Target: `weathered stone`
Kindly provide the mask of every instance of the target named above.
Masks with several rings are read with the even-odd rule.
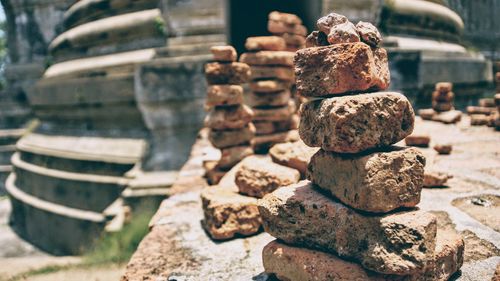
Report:
[[[231,168],[246,157],[252,155],[254,152],[252,148],[252,147],[244,145],[245,146],[238,146],[227,148],[222,149],[221,152],[221,158],[218,163],[218,166],[223,169],[229,169]]]
[[[292,25],[279,21],[269,20],[268,23],[267,27],[269,32],[275,34],[291,34],[301,36],[306,36],[307,34],[307,28],[304,26],[300,24],[296,24]]]
[[[229,189],[216,186],[212,186],[204,189],[201,194],[202,205],[204,212],[204,218],[203,225],[212,238],[217,240],[221,240],[233,238],[237,234],[248,236],[256,233],[260,230],[261,220],[257,205],[257,199],[250,197],[240,195]]]
[[[276,106],[282,106],[287,105],[291,98],[291,94],[289,90],[285,90],[283,91],[270,93],[250,92],[246,95],[246,104],[252,107],[267,106],[275,107]]]
[[[284,13],[276,11],[272,11],[274,12],[269,13],[268,18],[269,20],[282,22],[289,25],[298,25],[302,24],[302,20],[297,15],[289,13]]]
[[[299,131],[301,137],[305,144],[314,147],[320,147],[327,151],[332,151],[344,153],[357,153],[372,148],[387,146],[396,143],[412,133],[414,125],[414,113],[411,105],[407,98],[399,93],[385,92],[338,97],[312,101],[302,104],[300,112],[301,117]]]
[[[359,280],[370,281],[447,281],[453,274],[459,270],[463,263],[464,242],[461,237],[453,233],[448,232],[442,233],[438,230],[438,239],[436,243],[436,253],[423,274],[419,274],[403,276],[378,274],[365,269],[357,263],[344,260],[335,255],[305,248],[286,245],[276,240],[271,242],[264,247],[262,256],[265,270],[269,274],[274,273],[280,280],[301,281],[330,280],[341,281]]]
[[[478,104],[482,107],[494,107],[496,106],[494,98],[481,98],[483,99],[479,99]]]
[[[288,81],[294,81],[295,77],[294,69],[290,67],[276,66],[252,66],[251,71],[251,80],[270,79],[276,79]]]
[[[462,112],[458,110],[452,110],[445,112],[441,112],[437,114],[432,117],[432,120],[435,121],[441,122],[447,124],[452,124],[456,123],[460,121],[462,116]]]
[[[438,82],[440,83],[436,83],[435,88],[436,91],[443,93],[451,92],[453,88],[453,84],[448,82]]]
[[[282,35],[282,37],[285,41],[288,47],[289,45],[299,47],[305,46],[305,44],[306,40],[305,35],[299,35],[286,33]]]
[[[297,170],[276,164],[267,160],[258,160],[251,163],[244,163],[235,174],[235,182],[238,187],[240,193],[243,194],[254,197],[261,198],[277,189],[277,188],[290,185],[296,183],[300,180],[300,174]]]
[[[206,106],[209,107],[228,105],[235,105],[243,103],[243,88],[238,85],[212,85],[208,87],[207,92]]]
[[[424,186],[427,187],[441,187],[445,186],[448,180],[449,179],[453,178],[453,176],[443,172],[431,171],[426,171],[424,174]]]
[[[495,113],[498,110],[495,108],[486,107],[476,106],[467,106],[466,110],[469,115],[477,114],[488,115]]]
[[[209,137],[208,135],[210,141],[214,147],[219,148],[225,148],[245,144],[249,144],[255,135],[256,130],[253,124],[249,122],[245,127],[241,129],[229,130],[210,130]]]
[[[437,113],[434,109],[430,108],[431,109],[422,109],[418,110],[418,115],[424,120],[432,120],[432,119]]]
[[[480,126],[487,125],[489,121],[488,115],[477,114],[473,114],[471,115],[470,116],[470,124],[473,126]]]
[[[257,37],[251,37],[247,38],[245,45],[246,49],[250,51],[266,51],[264,50],[273,51],[283,51],[286,47],[286,43],[283,38],[276,36],[261,36]]]
[[[452,145],[450,144],[437,144],[432,148],[435,148],[433,149],[439,153],[439,154],[446,155],[450,154],[452,150]]]
[[[407,146],[424,147],[429,147],[430,140],[430,136],[426,135],[420,135],[414,134],[405,138],[405,143]]]
[[[249,86],[252,91],[257,92],[274,92],[286,90],[290,89],[291,83],[290,81],[270,80],[261,80],[257,81],[253,81],[249,83]]]
[[[312,33],[307,36],[305,45],[306,45],[307,48],[311,47],[315,47],[328,46],[329,44],[326,34],[320,31],[313,31]]]
[[[215,61],[222,62],[232,62],[236,61],[237,57],[237,53],[234,47],[230,46],[212,46],[210,50],[212,54]]]
[[[334,44],[351,43],[360,42],[360,37],[357,30],[355,25],[350,22],[346,22],[344,23],[333,26],[330,30],[330,33],[327,35],[327,39],[329,43],[333,45]]]
[[[264,135],[282,132],[298,128],[299,117],[295,114],[288,120],[278,121],[255,121],[254,124],[256,128],[256,135]]]
[[[265,135],[258,135],[253,139],[253,143],[255,151],[260,152],[265,152],[274,145],[279,143],[292,142],[298,141],[300,138],[296,130],[291,130],[284,132],[276,133]]]
[[[236,105],[238,106],[218,107],[212,109],[205,119],[204,123],[206,127],[217,130],[232,129],[239,129],[244,128],[247,124],[251,122],[252,118],[254,115],[252,109],[245,105]]]
[[[249,65],[274,65],[289,66],[293,66],[294,54],[293,52],[281,51],[259,51],[261,52],[249,53],[245,53],[241,55],[240,61]]]
[[[382,41],[382,37],[380,33],[376,27],[372,24],[368,22],[365,22],[361,21],[356,24],[356,28],[360,36],[362,41],[373,47],[378,47]]]
[[[450,102],[440,102],[433,100],[432,103],[432,108],[436,111],[441,112],[445,111],[449,111],[453,109],[453,104]]]
[[[274,162],[298,170],[302,176],[305,176],[308,164],[311,158],[318,150],[318,148],[312,148],[305,145],[301,140],[296,142],[281,143],[275,145],[270,149],[269,154]]]
[[[205,65],[205,74],[207,82],[212,85],[215,84],[242,84],[248,81],[251,74],[250,67],[246,64],[238,62],[226,63],[221,63],[215,62],[213,63],[209,63]]]
[[[333,195],[346,205],[356,209],[369,212],[384,213],[403,207],[415,207],[420,201],[420,196],[424,178],[425,157],[420,151],[414,148],[391,147],[380,151],[353,155],[349,154],[341,154],[320,150],[312,157],[307,169],[307,179]]]
[[[287,105],[282,107],[270,108],[253,108],[254,114],[254,120],[261,121],[283,121],[289,119],[296,111],[296,106],[294,101],[289,101]]]
[[[454,96],[455,96],[453,92],[447,92],[443,93],[438,91],[434,91],[432,94],[432,100],[439,102],[446,102],[450,103],[454,100]]]
[[[300,94],[306,97],[316,97],[353,92],[384,90],[388,88],[390,81],[390,75],[388,65],[387,52],[381,48],[372,49],[365,43],[357,42],[359,43],[351,43],[339,44],[323,47],[308,48],[297,51],[295,58],[295,70],[297,89]]]
[[[436,218],[431,214],[421,211],[400,212],[383,216],[366,216],[340,203],[334,201],[315,190],[310,182],[302,181],[297,184],[280,188],[259,201],[259,211],[262,217],[264,228],[266,232],[288,244],[296,244],[313,249],[320,249],[326,252],[335,253],[343,258],[356,260],[365,268],[384,274],[408,275],[423,272],[434,253],[436,233]]]
[[[317,26],[320,31],[327,35],[331,32],[330,31],[334,26],[348,22],[349,22],[347,18],[347,17],[344,16],[339,14],[333,13],[331,13],[317,20]]]

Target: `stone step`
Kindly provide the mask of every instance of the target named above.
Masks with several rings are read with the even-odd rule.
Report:
[[[77,26],[61,34],[54,39],[49,46],[49,50],[56,62],[65,61],[78,58],[103,55],[113,53],[163,46],[167,43],[164,34],[164,26],[159,9],[151,9],[142,11],[119,15],[98,20]]]
[[[106,218],[103,214],[94,212],[81,210],[60,205],[45,201],[24,192],[15,186],[16,178],[16,174],[11,174],[7,180],[6,189],[11,201],[13,211],[11,217],[14,229],[25,239],[40,248],[52,254],[59,255],[77,255],[83,253],[84,250],[89,248],[97,237],[103,232],[107,222]]]
[[[15,183],[18,188],[27,194],[52,203],[64,205],[73,208],[98,212],[102,212],[119,197],[121,193],[125,188],[129,180],[122,177],[77,173],[45,168],[22,161],[18,152],[12,158],[12,162],[17,179]]]
[[[34,133],[24,136],[17,144],[17,148],[20,153],[20,157],[23,161],[45,168],[71,172],[113,176],[122,176],[136,164],[141,159],[146,147],[144,140],[140,139],[110,138],[95,137],[46,135]]]
[[[82,0],[78,1],[67,10],[64,15],[64,25],[66,29],[69,29],[78,25],[79,25],[104,18],[143,10],[156,8],[158,5],[158,1],[154,0]]]

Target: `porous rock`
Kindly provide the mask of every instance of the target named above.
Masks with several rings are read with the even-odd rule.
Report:
[[[207,92],[206,106],[209,107],[229,105],[235,105],[243,103],[243,88],[239,85],[212,85],[208,87]]]
[[[312,33],[307,36],[305,45],[306,45],[307,48],[311,47],[315,47],[328,46],[329,44],[326,34],[320,31],[313,31]]]
[[[356,28],[360,36],[362,41],[373,47],[378,47],[382,41],[382,37],[380,33],[376,27],[372,24],[368,22],[365,22],[361,21],[356,24]]]
[[[310,161],[311,157],[318,151],[318,148],[314,148],[307,146],[300,140],[296,142],[281,143],[275,145],[270,149],[269,154],[274,162],[297,170],[301,173],[302,177],[306,174],[307,166]]]

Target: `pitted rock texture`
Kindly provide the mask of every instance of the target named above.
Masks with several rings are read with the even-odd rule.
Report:
[[[206,127],[213,129],[219,130],[230,129],[240,129],[245,127],[249,123],[250,123],[254,115],[253,111],[250,107],[243,105],[235,105],[237,106],[223,107],[217,107],[212,110],[206,117],[204,121]]]
[[[356,24],[356,28],[360,36],[362,41],[368,44],[373,47],[378,47],[382,41],[382,37],[380,33],[376,27],[372,24],[368,22],[365,22],[361,21]]]
[[[243,88],[239,85],[212,85],[208,87],[207,92],[206,106],[209,107],[229,105],[237,105],[243,103]]]
[[[287,186],[296,183],[300,180],[300,174],[297,170],[276,164],[268,160],[257,160],[250,163],[245,163],[237,170],[235,177],[235,182],[238,187],[240,193],[246,195],[258,198],[262,198],[265,195],[272,192],[278,188],[283,186]]]
[[[286,43],[283,38],[276,36],[261,36],[257,37],[248,37],[245,43],[245,48],[250,51],[282,51],[286,49]]]
[[[236,146],[222,149],[221,152],[221,157],[218,163],[218,166],[223,169],[229,169],[236,165],[239,162],[248,156],[254,154],[253,148],[247,145],[243,145],[241,146]]]
[[[246,104],[252,107],[271,106],[271,107],[282,106],[287,105],[291,98],[291,93],[288,89],[283,91],[269,93],[251,92],[247,93],[246,98]]]
[[[210,50],[212,54],[215,61],[222,62],[232,62],[236,61],[237,57],[237,53],[234,47],[230,46],[212,46]]]
[[[300,172],[303,177],[306,174],[307,166],[310,161],[312,156],[318,151],[318,148],[314,148],[307,146],[301,141],[285,143],[275,145],[270,149],[269,153],[273,161],[281,165],[296,169]]]
[[[458,235],[448,233],[442,234],[438,230],[438,238],[436,246],[436,253],[423,274],[419,274],[404,276],[378,274],[365,269],[359,264],[344,260],[335,255],[305,248],[286,245],[276,240],[271,242],[264,247],[263,252],[263,264],[266,272],[275,274],[280,280],[301,281],[331,280],[340,281],[362,280],[371,281],[446,281],[462,266],[463,260],[464,242]]]
[[[307,146],[320,147],[325,150],[343,153],[357,153],[368,149],[387,146],[396,143],[412,133],[414,126],[414,114],[412,106],[406,97],[398,93],[386,92],[345,96],[312,101],[302,104],[300,112],[301,116],[299,131],[301,138]]]
[[[306,180],[294,185],[280,188],[259,201],[259,211],[262,217],[265,231],[288,244],[300,245],[313,249],[320,249],[327,252],[335,253],[343,258],[353,259],[360,263],[363,267],[384,274],[407,275],[424,272],[427,264],[434,254],[436,234],[436,218],[431,214],[420,211],[403,212],[381,216],[369,216],[359,213],[354,210],[323,195],[314,189],[312,184]]]
[[[245,53],[241,55],[240,61],[249,65],[268,65],[289,66],[293,66],[294,57],[295,53],[286,51],[259,51],[261,52],[249,53]]]
[[[345,23],[350,21],[344,16],[339,14],[333,13],[331,13],[325,16],[324,16],[317,20],[317,26],[319,30],[320,31],[327,35],[331,32],[330,31],[334,26]]]
[[[365,43],[357,42],[359,43],[346,43],[333,45],[322,47],[315,47],[303,49],[296,52],[295,59],[295,70],[297,89],[300,94],[306,97],[320,97],[351,92],[374,91],[380,91],[389,88],[390,76],[388,65],[387,53],[384,49],[380,48],[373,49]]]
[[[238,145],[245,144],[249,144],[255,135],[256,130],[253,124],[249,122],[245,127],[241,129],[229,130],[210,130],[208,138],[214,147],[219,148],[225,148]]]
[[[251,73],[250,68],[247,64],[238,62],[224,63],[213,62],[205,65],[205,74],[207,82],[211,85],[218,84],[230,84],[235,85],[242,84],[248,81],[250,78]]]
[[[330,44],[352,43],[359,42],[360,42],[360,37],[356,28],[353,23],[349,22],[345,22],[334,26],[331,28],[329,34],[327,35],[327,39]]]
[[[379,151],[359,154],[341,154],[319,150],[311,159],[308,166],[307,178],[319,187],[333,195],[346,205],[359,210],[378,213],[386,213],[402,207],[414,207],[419,203],[424,180],[425,157],[417,148],[390,147]]]
[[[257,199],[250,197],[240,195],[226,188],[222,188],[217,186],[212,186],[204,189],[201,194],[202,205],[204,212],[204,218],[203,225],[212,238],[217,240],[221,240],[233,238],[237,234],[248,236],[256,233],[260,230],[261,224],[261,220],[257,205]]]
[[[328,46],[329,44],[326,34],[320,31],[313,31],[312,33],[308,35],[306,39],[306,43],[305,43],[307,48],[314,47]]]
[[[254,115],[253,120],[260,121],[283,121],[289,119],[296,111],[296,105],[294,101],[290,100],[286,106],[269,108],[253,108]]]
[[[281,91],[289,89],[291,85],[291,81],[270,80],[260,80],[258,81],[253,81],[249,82],[249,86],[252,91],[257,92],[262,92],[264,93]]]

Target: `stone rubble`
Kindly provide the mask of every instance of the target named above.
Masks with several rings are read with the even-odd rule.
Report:
[[[205,71],[206,79],[209,85],[207,92],[206,107],[209,112],[205,119],[204,126],[209,128],[209,140],[215,148],[221,149],[221,157],[215,166],[211,163],[206,165],[206,176],[212,184],[216,184],[225,173],[244,158],[253,154],[253,150],[250,144],[255,134],[256,129],[251,122],[254,115],[253,111],[243,103],[243,89],[241,85],[249,80],[251,75],[250,68],[246,63],[236,62],[237,56],[235,49],[231,46],[215,46],[210,49],[213,55],[214,61],[205,65]]]
[[[258,202],[264,230],[279,240],[264,247],[263,260],[266,273],[273,274],[281,280],[448,280],[463,264],[464,243],[461,237],[454,237],[442,232],[438,233],[435,215],[416,209],[425,179],[425,157],[418,149],[410,147],[397,147],[392,145],[404,139],[417,145],[430,139],[411,136],[414,125],[414,112],[408,99],[399,93],[371,91],[386,91],[390,81],[386,51],[379,47],[382,37],[373,25],[360,22],[356,27],[344,16],[332,13],[317,21],[318,31],[314,31],[307,39],[309,48],[296,51],[295,66],[297,89],[303,96],[316,98],[301,105],[299,133],[305,145],[320,148],[310,159],[305,173],[308,180],[280,188],[265,196]],[[437,90],[451,92],[450,84],[440,84]]]

